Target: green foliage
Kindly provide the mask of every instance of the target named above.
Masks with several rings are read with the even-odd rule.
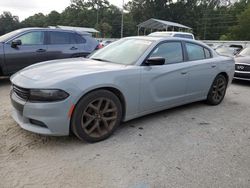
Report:
[[[175,22],[183,24],[193,28],[194,33],[198,39],[215,39],[213,40],[221,39],[226,40],[235,39],[240,40],[249,39],[249,33],[250,8],[247,8],[250,2],[249,0],[240,0],[236,2],[236,0],[130,0],[125,7],[126,10],[124,16],[124,36],[137,35],[137,25],[142,22],[150,18],[156,18]],[[100,37],[108,37],[119,38],[121,30],[121,10],[117,7],[110,4],[108,0],[71,0],[71,4],[61,13],[53,11],[47,15],[39,13],[29,17],[20,23],[17,17],[6,12],[0,16],[0,34],[2,34],[21,27],[43,27],[59,25],[85,27],[94,27],[100,31]]]
[[[10,12],[5,12],[1,15],[0,16],[0,35],[2,35],[6,33],[14,30],[20,27],[20,25],[19,20],[17,16],[13,16]]]
[[[238,24],[235,26],[233,26],[229,35],[231,36],[231,39],[236,40],[250,40],[250,4],[247,9],[241,13],[238,17]]]

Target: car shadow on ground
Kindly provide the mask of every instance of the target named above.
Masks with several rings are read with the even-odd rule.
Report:
[[[118,128],[118,130],[121,129],[126,129],[126,128],[131,126],[131,124],[133,128],[135,124],[138,125],[145,125],[143,124],[150,120],[156,120],[160,118],[166,118],[170,116],[184,111],[188,111],[192,109],[202,108],[205,106],[209,106],[205,104],[205,102],[201,101],[197,102],[196,102],[187,104],[180,106],[179,106],[165,110],[164,110],[150,114],[134,119],[124,123]]]
[[[0,87],[3,86],[11,85],[10,84],[10,78],[8,77],[0,77]]]
[[[233,82],[231,83],[238,85],[245,86],[249,87],[250,85],[250,81],[240,80],[233,80]]]
[[[106,140],[98,143],[104,144],[107,142],[109,143],[115,141],[120,140],[119,137],[123,134],[129,134],[129,131],[126,129],[130,129],[131,127],[137,129],[135,128],[143,129],[144,125],[146,122],[151,121],[156,121],[160,118],[166,118],[169,116],[185,111],[196,108],[201,108],[205,106],[204,102],[196,102],[194,103],[188,104],[183,106],[177,107],[147,115],[131,120],[120,125],[112,136]],[[72,133],[68,136],[57,137],[51,136],[38,135],[24,130],[20,130],[25,132],[24,133],[26,138],[25,141],[30,140],[35,142],[40,145],[40,147],[44,146],[46,147],[47,145],[60,147],[61,146],[67,148],[66,146],[83,147],[81,146],[92,144],[96,144],[94,143],[90,143],[83,141],[80,140],[75,136]]]

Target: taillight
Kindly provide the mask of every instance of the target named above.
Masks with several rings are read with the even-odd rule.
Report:
[[[96,48],[96,49],[100,49],[104,47],[103,46],[102,44],[98,44]]]

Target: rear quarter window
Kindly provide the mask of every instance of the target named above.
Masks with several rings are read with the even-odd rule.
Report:
[[[75,34],[76,43],[78,44],[82,44],[86,43],[86,39],[82,36],[78,35],[80,34]]]
[[[207,59],[210,58],[212,58],[211,52],[206,48],[204,48],[205,56]]]

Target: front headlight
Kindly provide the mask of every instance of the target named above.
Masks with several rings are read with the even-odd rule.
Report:
[[[69,95],[68,93],[62,90],[54,89],[31,89],[30,92],[29,101],[34,102],[53,102],[60,101],[66,99]]]

